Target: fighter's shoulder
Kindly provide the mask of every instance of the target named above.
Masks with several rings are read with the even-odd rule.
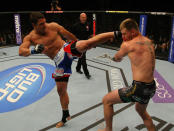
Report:
[[[121,45],[121,47],[125,47],[126,48],[130,46],[130,44],[131,46],[130,41],[123,41]]]
[[[33,39],[37,38],[37,36],[34,31],[33,29],[32,31],[25,36],[23,41],[27,41],[33,43]]]
[[[33,31],[32,31],[24,37],[24,41],[31,41],[32,35],[33,35]]]
[[[121,46],[121,48],[122,48],[128,51],[129,52],[130,52],[134,51],[134,47],[136,47],[131,43],[134,41],[130,40],[132,41],[124,41]]]
[[[59,24],[55,22],[49,22],[51,23],[47,23],[47,26],[51,28],[59,26]]]
[[[129,43],[126,41],[122,42],[120,49],[121,48],[123,50],[127,50],[131,47],[129,47]]]
[[[47,23],[48,28],[52,30],[57,31],[61,29],[62,27],[62,26],[55,22],[50,22],[52,23]]]

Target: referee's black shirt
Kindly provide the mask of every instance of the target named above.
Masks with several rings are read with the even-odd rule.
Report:
[[[88,39],[91,34],[92,36],[93,31],[92,33],[92,29],[88,22],[87,22],[83,24],[79,22],[77,23],[75,23],[72,27],[71,33],[72,33],[80,40],[84,40]]]

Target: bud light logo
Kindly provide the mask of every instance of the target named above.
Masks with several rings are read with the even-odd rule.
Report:
[[[26,106],[35,102],[43,97],[47,94],[55,87],[55,82],[53,78],[52,80],[52,72],[54,72],[55,67],[49,64],[41,63],[33,63],[31,64],[27,64],[21,65],[7,69],[7,70],[0,72],[0,113],[12,111]]]

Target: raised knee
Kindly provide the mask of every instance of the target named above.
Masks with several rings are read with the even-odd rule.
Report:
[[[106,105],[107,104],[109,104],[109,101],[107,95],[103,97],[102,102],[102,103]]]

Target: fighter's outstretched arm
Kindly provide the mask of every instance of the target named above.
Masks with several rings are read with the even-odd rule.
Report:
[[[111,38],[114,38],[114,32],[105,32],[107,33],[102,33],[95,36],[87,40],[83,40],[77,41],[76,45],[76,49],[80,52],[83,52],[94,47],[98,44],[100,44],[106,42]]]

